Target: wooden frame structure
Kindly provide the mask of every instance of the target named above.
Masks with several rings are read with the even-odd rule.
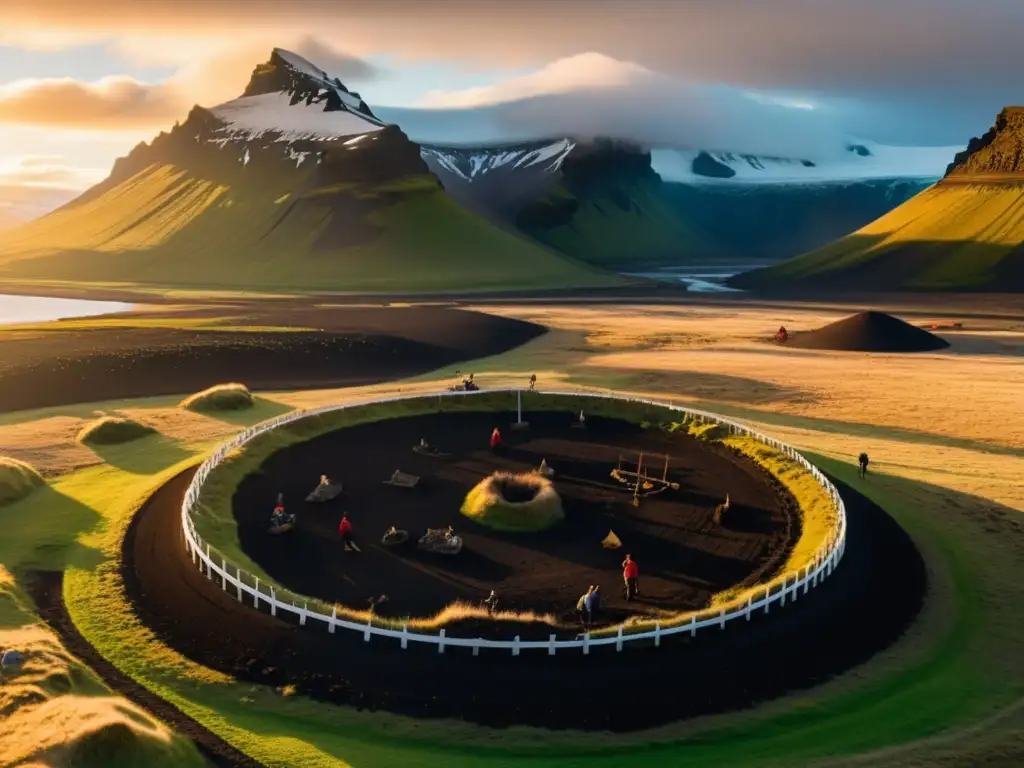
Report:
[[[668,454],[652,454],[656,456],[663,456],[664,460],[663,471],[660,478],[650,476],[644,468],[644,460],[645,454],[641,452],[637,461],[636,472],[623,468],[623,456],[619,454],[617,466],[610,474],[612,478],[625,485],[633,491],[633,506],[638,507],[640,498],[659,493],[667,489],[678,490],[680,486],[678,482],[671,482],[667,480],[667,474],[670,458]]]

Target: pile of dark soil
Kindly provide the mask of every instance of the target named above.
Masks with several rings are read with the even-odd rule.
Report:
[[[187,328],[135,327],[77,328],[0,332],[0,412],[123,398],[187,394],[229,381],[243,382],[252,390],[292,389],[366,385],[421,374],[459,362],[491,356],[513,348],[545,332],[540,325],[470,311],[435,307],[355,307],[335,308],[280,307],[264,311],[248,310],[243,317],[223,309],[173,315],[178,318],[235,315],[232,326],[253,326],[253,331],[194,330]],[[257,330],[270,326],[296,329],[276,331]],[[160,313],[139,316],[143,319],[157,317]]]
[[[900,353],[933,351],[949,347],[949,343],[939,337],[890,315],[875,311],[868,311],[859,313],[816,330],[791,334],[786,345],[801,348],[841,351],[892,352]]]

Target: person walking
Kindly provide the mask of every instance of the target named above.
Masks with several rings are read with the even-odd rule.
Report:
[[[589,629],[590,618],[588,602],[595,588],[591,585],[586,592],[579,597],[576,607],[577,612],[581,625],[585,631]]]
[[[339,525],[339,533],[341,537],[345,551],[354,551],[359,552],[360,550],[354,541],[353,532],[353,528],[346,511],[343,516]]]
[[[597,619],[600,608],[601,597],[599,585],[594,585],[587,596],[585,602],[586,611],[589,625],[592,626]]]
[[[632,559],[630,554],[627,554],[622,564],[625,593],[625,599],[628,601],[638,595],[638,564]]]
[[[489,617],[493,617],[494,615],[499,601],[495,591],[491,589],[489,596],[481,602],[486,606]]]
[[[858,458],[859,470],[859,477],[863,480],[866,476],[869,462],[869,458],[867,452],[861,452]]]

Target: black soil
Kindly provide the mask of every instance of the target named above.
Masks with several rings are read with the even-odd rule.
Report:
[[[840,486],[849,514],[848,548],[838,570],[823,584],[787,606],[689,638],[677,636],[659,648],[595,648],[590,655],[484,652],[478,657],[451,647],[441,657],[433,646],[410,645],[406,651],[387,639],[364,642],[361,635],[345,632],[330,634],[321,626],[300,627],[242,603],[197,571],[185,553],[180,528],[180,504],[192,475],[186,472],[164,486],[139,511],[124,540],[123,577],[138,616],[165,642],[193,660],[245,680],[270,685],[295,684],[300,693],[339,704],[431,718],[456,718],[493,726],[528,724],[551,729],[638,730],[690,717],[740,709],[820,683],[863,662],[895,641],[919,612],[926,587],[925,566],[907,534],[879,508],[850,488]]]
[[[347,428],[281,450],[240,483],[232,502],[242,549],[278,583],[293,591],[362,610],[379,594],[389,598],[376,612],[389,617],[431,616],[455,601],[478,603],[495,589],[503,609],[553,614],[573,637],[579,630],[574,607],[589,585],[600,585],[603,592],[602,622],[615,624],[631,616],[706,607],[712,595],[739,584],[752,584],[777,572],[800,534],[795,501],[765,470],[727,447],[618,420],[591,417],[585,430],[572,428],[574,416],[568,413],[524,413],[529,430],[509,430],[516,413],[446,413],[390,420]],[[459,513],[467,492],[493,472],[529,472],[545,459],[556,474],[554,481],[566,518],[553,528],[531,533],[494,531]],[[632,507],[632,492],[609,476],[620,456],[634,467],[640,453],[646,453],[645,466],[652,476],[662,477],[665,453],[669,455],[668,480],[682,487],[643,498],[638,508]],[[416,541],[430,528],[450,527],[464,539],[463,551],[455,557],[419,551]],[[549,625],[498,626],[486,621],[472,630],[449,626],[449,633],[510,638],[514,635],[548,637]],[[289,511],[298,513],[297,528],[287,536],[268,535],[269,515],[281,491]],[[627,551],[640,566],[640,599],[627,604],[622,593],[621,561]],[[324,473],[345,487],[344,495],[326,504],[306,504],[302,501]],[[342,511],[348,512],[361,553],[344,552],[337,532]],[[396,468],[422,478],[416,489],[397,488],[384,483]],[[383,547],[379,539],[392,526],[409,532],[409,541],[398,547]],[[725,525],[714,525],[711,516],[729,494],[731,507]],[[411,450],[423,438],[448,456],[430,457]],[[487,445],[495,426],[504,434],[503,448],[496,456]],[[606,550],[600,543],[612,529],[624,544],[621,550]]]
[[[467,360],[482,358],[509,350],[545,332],[542,326],[471,311],[428,306],[318,309],[291,305],[263,311],[209,310],[174,317],[233,316],[232,326],[277,326],[296,330],[235,332],[147,327],[33,331],[4,330],[0,336],[0,412],[133,397],[186,394],[229,381],[240,381],[255,390],[310,388],[365,385],[416,375]]]
[[[125,675],[105,659],[79,632],[67,612],[62,596],[63,572],[58,571],[34,572],[28,582],[28,587],[41,618],[57,633],[66,649],[74,656],[86,664],[111,688],[146,710],[187,738],[191,738],[203,755],[214,765],[226,768],[259,768],[262,764],[233,747],[174,706]]]
[[[933,351],[949,347],[949,343],[939,337],[885,313],[874,311],[862,312],[813,331],[792,333],[786,345],[799,348],[844,351],[885,352],[901,353]]]

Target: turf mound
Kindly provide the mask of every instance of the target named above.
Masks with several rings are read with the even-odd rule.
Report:
[[[104,416],[87,424],[78,434],[77,439],[81,443],[89,445],[110,445],[126,443],[148,436],[157,432],[153,428],[129,418]]]
[[[813,331],[792,334],[786,345],[800,348],[845,351],[884,352],[919,352],[939,350],[949,346],[948,342],[932,334],[885,313],[868,311],[862,312]]]
[[[0,506],[13,503],[27,496],[30,492],[43,483],[41,476],[31,465],[13,458],[0,456]]]
[[[185,409],[198,412],[235,411],[250,408],[254,405],[253,396],[245,385],[238,383],[228,383],[214,386],[190,396],[181,402],[180,406]]]
[[[532,532],[548,529],[565,518],[559,496],[550,480],[536,473],[519,473],[496,472],[478,483],[467,495],[461,509],[462,514],[484,526],[495,530],[515,532]]]

